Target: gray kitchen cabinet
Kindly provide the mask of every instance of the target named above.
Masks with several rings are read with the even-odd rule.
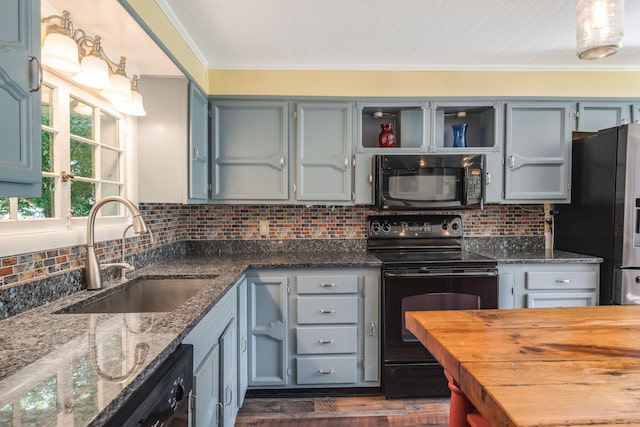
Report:
[[[279,201],[283,202],[289,199],[289,187],[288,116],[289,106],[287,102],[273,101],[255,101],[217,100],[212,102],[211,132],[212,146],[211,172],[212,186],[212,199],[230,202],[236,201],[240,202],[247,201],[258,202]]]
[[[580,102],[577,104],[576,125],[576,130],[583,132],[595,132],[599,130],[621,125],[631,122],[631,107],[629,103],[588,102]]]
[[[237,289],[238,296],[237,319],[237,325],[238,329],[237,333],[238,339],[237,359],[238,383],[237,387],[238,395],[236,401],[238,410],[242,406],[248,386],[248,308],[248,303],[247,280],[244,278],[238,282]]]
[[[237,385],[237,324],[237,287],[235,284],[189,333],[182,342],[193,345],[194,353],[194,379],[190,411],[191,425],[195,427],[208,426],[218,424],[228,427],[233,427],[238,407],[236,400],[238,396]]]
[[[208,136],[209,112],[209,106],[207,96],[191,81],[189,87],[189,167],[188,176],[189,182],[188,195],[190,202],[207,202],[209,195],[209,140]]]
[[[294,196],[297,201],[352,201],[352,165],[351,150],[353,138],[353,103],[315,103],[297,103],[296,108],[296,183]]]
[[[42,157],[40,122],[41,122],[41,94],[40,89],[42,74],[39,61],[40,53],[40,0],[6,0],[2,6],[3,13],[0,19],[0,86],[0,128],[3,134],[0,143],[1,158],[0,165],[0,197],[18,196],[23,197],[40,197],[41,193],[42,171],[41,167]]]
[[[380,385],[380,268],[306,268],[302,269],[289,269],[261,270],[248,273],[247,278],[249,294],[249,356],[250,388],[276,389],[289,388],[358,387],[376,387]]]
[[[545,263],[543,264],[499,264],[499,308],[528,308],[551,307],[584,306],[597,305],[599,282],[599,263],[571,263],[553,264]]]
[[[281,271],[274,272],[264,271],[252,271],[246,275],[248,298],[248,363],[249,387],[274,387],[287,385],[289,381],[287,366],[288,336],[288,299],[289,277]]]
[[[411,99],[403,101],[390,101],[380,100],[356,103],[357,119],[356,153],[370,153],[374,154],[381,153],[397,154],[402,153],[422,153],[427,152],[431,125],[431,116],[426,100]],[[379,147],[379,135],[382,129],[381,125],[386,123],[390,124],[395,137],[395,144],[391,147]]]
[[[633,103],[631,106],[631,121],[634,123],[640,123],[640,103]]]
[[[570,199],[570,151],[572,127],[569,120],[573,110],[573,104],[566,102],[515,102],[506,104],[505,131],[505,186],[504,203],[568,203]]]
[[[374,198],[374,194],[375,184],[374,179],[375,175],[374,166],[374,155],[366,153],[359,153],[354,155],[354,160],[355,164],[354,169],[354,190],[355,196],[354,200],[356,205],[371,205],[375,203]]]

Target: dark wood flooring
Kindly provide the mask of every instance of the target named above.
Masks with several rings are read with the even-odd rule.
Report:
[[[386,400],[383,396],[353,396],[351,397],[316,397],[294,398],[283,397],[271,398],[262,398],[254,397],[245,399],[243,406],[240,410],[236,420],[235,427],[343,427],[416,427],[429,426],[448,427],[449,398],[409,399]]]

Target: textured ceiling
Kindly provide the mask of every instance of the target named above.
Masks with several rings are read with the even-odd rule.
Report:
[[[210,69],[292,69],[383,70],[497,70],[640,70],[640,0],[627,0],[625,7],[625,36],[623,49],[611,58],[587,62],[579,60],[575,53],[575,7],[578,0],[212,0],[156,0],[190,44],[193,50]]]

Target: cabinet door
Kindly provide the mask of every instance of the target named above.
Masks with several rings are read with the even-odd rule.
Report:
[[[354,181],[355,203],[357,205],[370,205],[374,204],[374,176],[373,154],[355,154]]]
[[[296,108],[296,120],[297,126],[296,199],[303,201],[347,201],[352,199],[351,170],[351,149],[353,138],[353,114],[354,106],[350,103],[329,104],[323,103],[299,103]]]
[[[248,302],[247,291],[247,282],[244,278],[238,285],[238,307],[237,311],[238,341],[238,366],[237,370],[238,384],[238,396],[236,400],[238,409],[242,406],[248,385],[248,360],[247,325],[247,306]]]
[[[363,377],[364,381],[372,381],[376,382],[380,381],[380,296],[380,279],[379,275],[364,275],[364,327],[362,330],[364,345],[364,355],[363,359],[364,371]]]
[[[212,135],[213,157],[212,163],[213,199],[254,201],[263,200],[288,200],[288,127],[288,104],[283,102],[215,101],[212,104]]]
[[[595,132],[599,130],[622,125],[630,122],[630,105],[617,103],[588,103],[580,102],[578,106],[577,125],[576,129],[579,131],[590,132]]]
[[[191,81],[189,95],[189,146],[190,150],[189,163],[189,202],[206,202],[208,198],[209,182],[208,148],[209,144],[208,132],[209,114],[207,96]]]
[[[0,19],[0,102],[0,128],[3,134],[0,143],[0,197],[10,196],[39,197],[41,193],[41,147],[40,120],[41,103],[40,86],[41,70],[39,66],[40,40],[40,0],[5,0],[2,5],[2,13]]]
[[[233,427],[235,423],[235,419],[238,407],[236,402],[237,398],[237,367],[236,363],[237,353],[236,323],[234,318],[229,324],[219,340],[221,360],[220,367],[220,395],[223,409],[222,424],[225,427]]]
[[[288,381],[287,372],[287,315],[288,277],[269,277],[261,275],[259,276],[247,276],[249,317],[249,386],[269,386],[286,385]]]
[[[636,103],[631,106],[631,121],[634,123],[640,123],[640,103]]]
[[[506,137],[505,200],[512,202],[569,202],[569,163],[571,136],[571,126],[568,119],[573,108],[571,103],[513,103],[506,106]]]
[[[220,365],[220,348],[217,342],[216,342],[204,359],[194,372],[194,378],[192,394],[195,396],[195,408],[192,408],[191,418],[193,427],[208,427],[219,423],[222,416],[222,409],[220,401],[220,387],[219,383]]]
[[[515,300],[516,290],[516,279],[518,274],[521,274],[520,267],[512,265],[499,265],[498,268],[499,273],[498,278],[498,284],[499,288],[498,295],[499,300],[498,305],[498,309],[511,309],[516,308]]]

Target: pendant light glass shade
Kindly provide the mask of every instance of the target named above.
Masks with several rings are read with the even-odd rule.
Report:
[[[69,36],[65,34],[53,32],[46,36],[42,49],[42,63],[55,69],[60,71],[76,73],[80,71],[81,67],[78,58],[78,47],[75,41]]]
[[[144,109],[142,96],[137,90],[133,90],[131,96],[133,102],[125,104],[118,105],[117,108],[118,111],[124,114],[135,116],[146,116],[146,112]]]
[[[75,75],[72,79],[76,82],[89,87],[100,89],[104,89],[110,87],[111,84],[109,76],[109,69],[107,63],[100,57],[89,54],[82,59],[81,64],[81,72]]]
[[[115,73],[110,76],[110,87],[101,91],[101,95],[111,101],[117,104],[125,103],[131,103],[132,100],[131,83],[125,75]]]
[[[577,43],[576,52],[579,58],[585,60],[601,59],[615,54],[621,46],[624,33],[624,0],[579,0],[576,8],[577,14],[577,30],[576,39]]]

